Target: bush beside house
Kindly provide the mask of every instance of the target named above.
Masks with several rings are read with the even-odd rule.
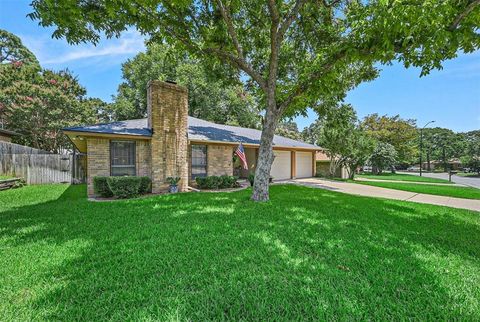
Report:
[[[98,176],[93,178],[93,182],[95,194],[98,196],[106,198],[112,197],[123,198],[130,198],[134,197],[151,192],[151,179],[148,177],[131,176],[117,177],[113,176],[111,177],[106,177]]]
[[[238,177],[234,176],[222,175],[224,176],[215,176],[199,177],[195,178],[197,186],[201,189],[222,189],[239,187]]]

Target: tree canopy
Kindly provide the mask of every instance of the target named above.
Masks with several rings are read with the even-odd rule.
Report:
[[[383,169],[390,168],[394,171],[393,167],[397,161],[397,152],[392,144],[387,143],[379,141],[376,145],[369,160],[372,166],[372,170],[374,174],[382,173]]]
[[[416,127],[416,121],[411,119],[402,119],[399,115],[391,116],[384,115],[380,116],[375,113],[365,117],[362,122],[362,126],[368,134],[375,139],[382,142],[391,144],[397,152],[397,162],[409,164],[417,157],[417,145],[419,134]]]
[[[118,120],[146,117],[147,95],[146,87],[150,80],[172,80],[188,88],[189,94],[189,115],[221,124],[237,125],[252,128],[260,127],[260,114],[254,97],[244,89],[239,80],[234,77],[219,77],[219,73],[226,71],[224,69],[218,70],[213,66],[204,64],[197,58],[180,49],[168,44],[149,43],[145,53],[140,53],[122,65],[123,81],[119,86],[112,109],[114,118]]]
[[[21,39],[15,35],[5,30],[0,29],[0,64],[11,63],[32,65],[39,66],[38,61],[33,53],[27,48],[23,45]]]
[[[260,1],[254,0],[234,1],[137,0],[127,1],[83,1],[33,0],[31,18],[39,19],[42,26],[55,26],[54,37],[65,37],[71,44],[85,41],[98,42],[102,33],[109,37],[116,36],[133,26],[156,42],[167,41],[207,60],[221,62],[236,69],[239,74],[248,76],[250,85],[265,108],[261,141],[252,198],[256,200],[269,200],[268,183],[270,170],[273,160],[272,143],[275,130],[282,117],[305,113],[306,107],[323,108],[335,105],[345,97],[346,92],[362,82],[376,78],[377,72],[373,66],[375,62],[387,63],[395,59],[407,66],[420,66],[424,75],[433,68],[440,68],[443,60],[456,57],[458,51],[471,52],[480,47],[478,28],[480,19],[479,0],[423,1],[374,0],[370,1],[335,0],[315,1],[300,0],[292,1]]]
[[[71,148],[71,144],[61,130],[64,127],[88,123],[93,123],[102,120],[99,107],[104,103],[97,99],[86,99],[86,89],[81,86],[75,76],[68,70],[60,71],[54,71],[41,68],[36,58],[21,42],[19,38],[5,31],[0,31],[4,38],[14,40],[7,43],[11,47],[2,46],[2,52],[11,53],[4,56],[4,63],[0,64],[0,120],[3,126],[22,135],[13,139],[18,143],[53,152],[58,152],[67,148]]]

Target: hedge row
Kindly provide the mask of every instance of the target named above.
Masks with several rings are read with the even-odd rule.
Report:
[[[151,180],[149,177],[129,176],[116,176],[106,177],[98,176],[93,178],[93,182],[94,190],[95,194],[99,196],[108,198],[114,196],[118,198],[130,198],[134,197],[151,192]]]
[[[195,181],[200,189],[219,189],[232,188],[239,187],[238,177],[234,176],[222,175],[224,176],[218,176],[196,177]]]

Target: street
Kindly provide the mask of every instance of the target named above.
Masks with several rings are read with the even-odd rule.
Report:
[[[455,175],[452,175],[452,181],[456,183],[461,184],[472,187],[479,188],[480,190],[480,178],[475,178],[463,177]],[[450,178],[449,177],[448,173],[427,173],[423,172],[422,175],[426,177],[444,179],[448,180]],[[403,174],[420,175],[416,172],[401,172],[397,172]]]

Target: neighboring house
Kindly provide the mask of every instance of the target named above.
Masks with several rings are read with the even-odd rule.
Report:
[[[325,151],[325,150],[322,149],[321,151],[317,152],[316,157],[316,176],[325,177],[326,177],[330,176],[329,171],[331,161],[330,160]],[[348,171],[346,167],[342,166],[337,169],[335,176],[339,178],[346,179],[348,178]]]
[[[453,159],[449,159],[447,162],[447,168],[451,170],[459,170],[462,168],[462,164],[459,158],[453,158]],[[441,169],[443,169],[445,163],[441,160],[431,160],[430,163],[430,170]],[[428,162],[422,162],[422,166],[423,170],[428,170]]]
[[[11,142],[13,136],[18,136],[19,134],[15,132],[9,130],[3,129],[0,128],[0,142]]]
[[[250,172],[255,169],[260,141],[261,131],[253,129],[217,124],[188,116],[188,96],[186,88],[170,82],[151,81],[148,87],[148,118],[85,126],[65,128],[64,132],[81,152],[87,153],[87,173],[88,195],[94,194],[92,181],[94,176],[115,176],[128,175],[149,176],[152,180],[152,192],[157,193],[167,188],[166,178],[172,176],[180,176],[179,190],[186,191],[188,185],[198,176],[223,175],[233,175],[234,169],[233,155],[240,142],[243,144]],[[275,135],[273,142],[275,158],[271,170],[271,176],[276,180],[313,176],[315,172],[317,146]],[[246,176],[249,171],[244,171],[241,175]]]

